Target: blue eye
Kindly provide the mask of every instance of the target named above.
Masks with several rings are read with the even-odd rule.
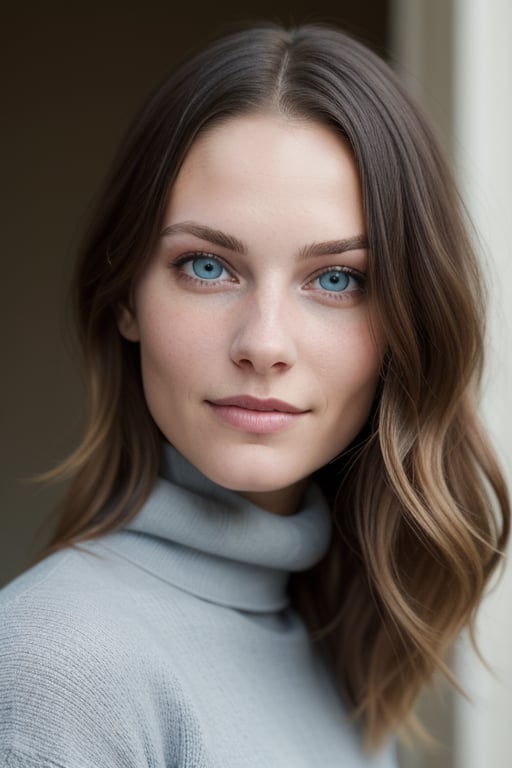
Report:
[[[317,279],[320,286],[323,290],[334,292],[344,292],[349,285],[351,278],[351,274],[339,269],[333,269],[323,273]]]
[[[197,252],[184,255],[169,265],[177,272],[178,279],[187,280],[191,287],[198,289],[216,288],[218,286],[236,282],[234,275],[229,266],[224,264],[222,260],[213,254],[206,252]],[[212,286],[207,286],[209,282]]]
[[[216,259],[204,256],[205,257],[197,257],[191,260],[191,264],[194,275],[199,278],[205,280],[213,280],[218,279],[222,274],[225,268]]]

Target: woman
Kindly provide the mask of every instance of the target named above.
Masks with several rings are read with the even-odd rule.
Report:
[[[182,65],[146,106],[124,143],[103,194],[76,272],[77,323],[89,378],[89,417],[81,446],[52,476],[73,475],[55,534],[37,564],[3,590],[1,602],[2,700],[0,751],[4,764],[15,766],[394,766],[390,736],[408,722],[416,695],[438,669],[445,672],[444,655],[462,628],[470,624],[508,536],[509,512],[506,486],[474,410],[483,346],[481,280],[449,173],[427,125],[384,63],[360,44],[332,29],[306,25],[290,31],[266,25],[223,38]]]

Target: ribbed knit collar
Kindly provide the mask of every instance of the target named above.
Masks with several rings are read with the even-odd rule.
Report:
[[[288,605],[287,584],[290,572],[305,570],[317,563],[326,552],[331,534],[331,521],[327,503],[318,487],[311,483],[297,513],[291,516],[279,516],[261,509],[234,492],[218,486],[203,475],[171,446],[166,444],[163,450],[161,473],[148,500],[133,520],[121,532],[105,537],[104,545],[171,584],[204,599],[226,606],[260,612],[280,610]]]

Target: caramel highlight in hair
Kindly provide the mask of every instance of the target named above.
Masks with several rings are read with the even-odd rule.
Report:
[[[152,252],[160,228],[168,192],[194,139],[215,122],[262,110],[319,122],[332,127],[350,145],[360,173],[369,247],[369,292],[388,344],[378,394],[366,428],[344,454],[316,474],[332,504],[335,532],[328,554],[313,570],[291,576],[291,597],[326,655],[339,686],[364,729],[368,746],[375,747],[409,718],[416,695],[438,669],[447,673],[444,656],[463,626],[471,626],[488,580],[499,562],[509,532],[509,503],[503,476],[476,414],[478,386],[482,367],[484,323],[482,281],[452,178],[426,121],[387,66],[378,57],[343,33],[315,24],[288,30],[269,24],[225,37],[183,64],[155,94],[132,127],[114,165],[79,260],[75,279],[76,317],[89,383],[89,415],[83,440],[76,452],[48,477],[72,476],[53,539],[39,558],[123,527],[138,511],[152,489],[158,470],[161,436],[145,405],[137,346],[123,339],[117,330],[116,311],[129,302],[132,288]]]

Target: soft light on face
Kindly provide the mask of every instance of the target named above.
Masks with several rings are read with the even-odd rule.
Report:
[[[171,192],[159,246],[136,286],[133,309],[122,309],[118,328],[127,339],[139,342],[145,395],[154,420],[170,442],[198,469],[218,484],[239,491],[270,511],[292,514],[310,474],[340,453],[356,436],[368,416],[377,384],[383,343],[370,327],[370,307],[365,288],[367,255],[360,185],[354,161],[345,143],[330,129],[314,122],[292,122],[272,115],[248,115],[220,124],[203,134],[191,148]]]

